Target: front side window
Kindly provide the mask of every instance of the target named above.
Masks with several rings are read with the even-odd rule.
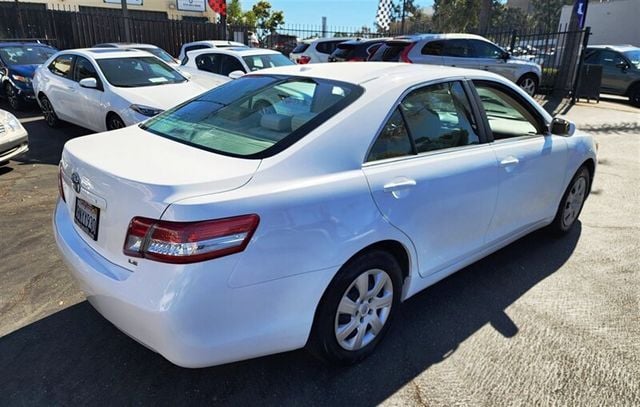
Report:
[[[502,87],[486,82],[478,81],[474,81],[475,86],[488,120],[494,139],[497,140],[534,135],[543,133],[543,127],[532,113],[530,109],[514,93]]]
[[[480,143],[478,132],[467,97],[460,82],[451,82],[425,87],[414,91],[407,95],[400,105],[418,153],[463,146]]]
[[[278,53],[279,54],[272,54],[256,55],[244,56],[243,59],[251,71],[256,71],[262,69],[295,64],[283,55]]]
[[[220,55],[221,62],[220,65],[220,69],[219,74],[221,75],[228,76],[232,72],[236,71],[240,71],[245,72],[245,70],[241,63],[236,57],[228,55]]]
[[[136,57],[116,58],[98,59],[97,63],[106,79],[112,85],[118,87],[135,87],[154,86],[175,83],[181,83],[187,80],[181,74],[164,63],[155,57],[150,56],[148,57]]]
[[[98,76],[96,71],[93,65],[90,61],[83,57],[77,57],[75,67],[75,71],[74,80],[78,82],[83,79],[88,78],[94,78],[98,81]]]
[[[601,57],[599,63],[606,67],[616,67],[622,64],[626,63],[625,59],[619,54],[617,52],[605,50],[600,53]]]
[[[477,40],[469,40],[473,48],[474,56],[478,58],[484,58],[497,59],[501,58],[503,54],[503,50],[491,43],[485,41]]]
[[[60,55],[51,62],[48,68],[52,73],[58,76],[67,78],[71,79],[71,70],[73,65],[74,55]]]
[[[258,75],[243,77],[215,88],[197,98],[157,116],[144,123],[141,127],[155,134],[203,149],[226,155],[251,158],[262,158],[275,154],[298,140],[358,98],[363,91],[359,86],[330,80],[285,76]]]
[[[0,58],[8,65],[31,65],[42,64],[56,52],[52,48],[35,45],[33,46],[9,46],[0,48]]]
[[[219,71],[219,54],[203,54],[199,55],[195,58],[195,63],[198,69],[208,72],[215,73],[217,74]]]

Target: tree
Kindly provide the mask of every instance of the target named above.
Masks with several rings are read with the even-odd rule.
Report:
[[[271,33],[275,32],[278,27],[284,24],[284,15],[283,11],[273,11],[269,2],[265,0],[261,0],[254,5],[251,10],[255,16],[256,21],[255,28]]]
[[[434,10],[433,19],[434,28],[441,32],[466,32],[474,30],[478,28],[479,24],[480,4],[480,0],[434,0],[433,9]]]
[[[533,14],[533,18],[536,26],[539,30],[546,31],[556,31],[557,29],[560,18],[561,10],[564,5],[569,5],[573,4],[573,0],[532,0]]]
[[[227,6],[227,23],[231,25],[240,25],[244,23],[243,19],[244,15],[242,11],[240,0],[231,0]]]
[[[520,30],[524,27],[530,27],[532,24],[532,17],[526,14],[522,9],[518,8],[508,7],[502,4],[496,4],[494,7],[490,22],[490,29],[507,30],[511,30],[516,29]]]

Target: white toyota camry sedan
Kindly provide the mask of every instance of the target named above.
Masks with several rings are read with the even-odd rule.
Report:
[[[48,125],[55,128],[63,120],[99,132],[128,126],[142,121],[204,92],[207,89],[192,81],[166,63],[144,51],[129,49],[107,48],[93,48],[71,50],[58,52],[36,70],[33,81],[34,93]]]
[[[590,190],[596,166],[596,148],[591,137],[576,130],[574,124],[549,116],[534,100],[507,79],[484,71],[390,63],[336,63],[266,69],[227,83],[136,126],[72,140],[65,145],[60,166],[60,196],[54,215],[55,236],[61,253],[91,304],[118,328],[179,366],[196,367],[225,363],[308,346],[317,355],[334,363],[351,364],[369,355],[384,336],[401,302],[441,279],[543,226],[557,233],[567,232],[577,219]]]

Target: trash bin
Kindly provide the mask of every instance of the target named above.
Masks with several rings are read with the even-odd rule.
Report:
[[[594,98],[599,103],[600,88],[602,80],[603,69],[602,65],[592,64],[583,64],[579,80],[577,94],[577,99],[585,98],[589,101]]]

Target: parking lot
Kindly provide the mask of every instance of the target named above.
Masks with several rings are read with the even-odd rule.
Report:
[[[599,144],[599,165],[594,186],[578,224],[569,235],[558,240],[539,230],[415,296],[403,305],[388,336],[371,358],[356,366],[341,369],[326,367],[301,350],[212,368],[191,370],[179,368],[124,335],[94,311],[74,284],[58,254],[51,229],[51,215],[57,195],[57,165],[64,142],[89,132],[70,125],[54,130],[48,128],[37,111],[23,112],[19,116],[30,135],[30,154],[0,169],[0,372],[0,405],[135,404],[222,403],[236,405],[370,405],[382,403],[395,405],[640,405],[640,162],[640,111],[616,100],[606,100],[598,104],[579,104],[568,111],[567,117],[595,135]]]

